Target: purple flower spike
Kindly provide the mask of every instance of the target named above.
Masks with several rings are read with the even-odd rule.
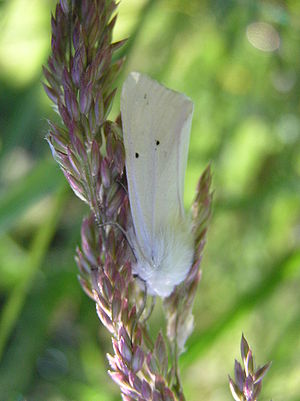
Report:
[[[261,391],[262,385],[262,380],[265,375],[270,367],[271,363],[266,364],[261,368],[255,370],[254,365],[254,361],[252,351],[249,346],[243,334],[242,336],[241,343],[241,355],[243,364],[243,368],[239,362],[235,361],[235,376],[236,384],[229,376],[229,384],[230,388],[233,398],[237,401],[256,401]]]
[[[200,275],[200,264],[211,207],[212,196],[210,192],[211,175],[209,167],[200,178],[193,207],[193,226],[191,230],[195,240],[194,261],[190,261],[188,275],[165,301],[165,308],[167,319],[167,336],[160,334],[152,340],[146,325],[155,304],[147,292],[147,285],[133,275],[134,267],[133,245],[128,234],[134,230],[130,207],[126,171],[126,161],[121,118],[110,122],[109,115],[116,92],[115,84],[125,59],[119,57],[117,52],[126,41],[112,42],[112,31],[115,25],[117,2],[113,0],[85,0],[79,1],[59,0],[51,20],[52,33],[51,44],[52,53],[49,58],[47,67],[43,68],[45,80],[44,89],[61,117],[60,124],[49,123],[47,138],[53,157],[58,163],[75,194],[90,207],[90,217],[83,219],[81,233],[81,246],[76,249],[76,261],[79,271],[79,281],[84,291],[95,303],[99,319],[111,335],[113,352],[107,358],[111,369],[110,376],[119,387],[124,401],[183,401],[184,397],[179,378],[179,371],[172,366],[173,362],[184,349],[185,342],[193,327],[192,307]],[[260,370],[255,377],[253,387],[257,389],[266,370]]]

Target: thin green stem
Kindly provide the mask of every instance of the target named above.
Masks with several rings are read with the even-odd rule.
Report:
[[[174,387],[177,396],[180,401],[185,401],[185,397],[184,396],[182,387],[181,382],[179,368],[179,364],[178,343],[177,337],[178,331],[178,324],[179,316],[183,309],[179,306],[176,316],[175,336],[174,343],[174,365],[175,377],[176,383]]]

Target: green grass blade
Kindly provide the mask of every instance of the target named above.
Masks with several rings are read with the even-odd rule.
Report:
[[[21,283],[14,288],[2,310],[0,321],[0,360],[1,358],[8,339],[15,325],[21,311],[34,276],[41,265],[54,234],[60,217],[62,212],[67,193],[66,184],[61,187],[56,195],[51,209],[44,223],[41,224],[32,242],[31,248],[28,255],[27,262],[27,276]]]
[[[188,350],[181,358],[181,365],[183,368],[188,366],[207,352],[217,339],[239,319],[253,309],[259,304],[268,298],[277,288],[280,285],[296,271],[299,270],[300,263],[300,250],[299,250],[286,254],[279,262],[277,262],[274,266],[261,282],[261,284],[250,290],[238,299],[237,303],[215,323],[204,332],[195,334],[191,338],[188,345]]]
[[[65,180],[59,169],[54,161],[49,159],[50,160],[44,160],[40,162],[30,171],[28,175],[18,180],[9,191],[2,195],[0,199],[0,233],[7,231],[30,205],[42,198],[43,196],[52,192]]]

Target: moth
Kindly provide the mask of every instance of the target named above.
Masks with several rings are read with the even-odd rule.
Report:
[[[132,217],[132,227],[127,229],[127,236],[135,257],[136,261],[133,265],[133,273],[146,283],[148,294],[164,297],[169,296],[177,285],[181,283],[185,278],[192,265],[194,256],[194,240],[189,219],[185,214],[183,203],[184,183],[187,162],[193,107],[192,101],[183,94],[176,92],[165,87],[143,74],[136,72],[132,72],[123,84],[121,99],[121,112],[125,151],[125,161],[130,208]]]

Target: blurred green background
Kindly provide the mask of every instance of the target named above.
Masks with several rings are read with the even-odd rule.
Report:
[[[195,330],[181,359],[183,382],[188,401],[223,401],[232,399],[228,388],[227,373],[233,374],[234,358],[239,358],[239,344],[242,331],[255,351],[257,365],[272,359],[273,364],[265,382],[260,400],[289,401],[300,400],[300,81],[300,1],[210,0],[123,0],[119,8],[119,18],[115,33],[116,39],[130,37],[127,63],[119,85],[130,70],[144,71],[168,86],[185,93],[196,102],[186,183],[186,205],[191,204],[197,179],[207,163],[211,161],[213,173],[214,206],[203,263],[203,275],[195,305]],[[120,401],[118,389],[110,380],[106,372],[108,366],[105,355],[111,348],[109,336],[97,319],[94,304],[83,293],[77,281],[77,270],[74,260],[74,250],[80,239],[80,223],[89,210],[69,191],[60,170],[52,159],[44,137],[47,131],[47,118],[55,118],[51,105],[41,87],[41,65],[47,60],[50,44],[50,13],[55,4],[54,0],[1,0],[0,5],[0,181],[0,400],[55,401]],[[160,309],[153,316],[152,324],[155,329],[165,322]],[[113,116],[119,110],[117,97]]]

